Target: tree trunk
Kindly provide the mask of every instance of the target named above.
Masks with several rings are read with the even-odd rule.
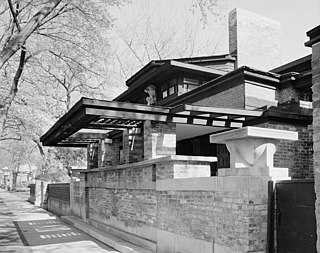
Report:
[[[19,33],[12,37],[7,44],[3,49],[0,54],[0,70],[6,62],[24,45],[26,41],[33,32],[40,26],[42,21],[51,13],[62,0],[49,0],[41,10],[35,14]]]
[[[9,109],[17,93],[19,80],[21,76],[23,69],[25,61],[26,55],[25,45],[26,41],[31,34],[40,26],[42,21],[47,17],[62,0],[49,0],[45,6],[31,18],[29,22],[21,29],[17,22],[19,29],[19,33],[12,37],[7,44],[0,53],[0,70],[6,62],[20,49],[22,49],[21,53],[19,66],[15,76],[13,82],[10,92],[4,101],[0,101],[0,141],[3,133]]]

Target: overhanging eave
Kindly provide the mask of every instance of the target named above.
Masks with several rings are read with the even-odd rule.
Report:
[[[224,108],[216,108],[203,106],[185,105],[181,105],[171,108],[141,105],[137,104],[98,100],[83,98],[50,129],[46,134],[41,137],[41,141],[44,146],[65,146],[69,145],[83,147],[88,144],[96,142],[107,137],[107,133],[116,130],[123,130],[133,128],[141,127],[143,121],[149,120],[154,121],[172,123],[198,125],[213,127],[220,127],[225,130],[242,127],[249,121],[262,115],[264,111],[253,111]],[[92,130],[101,131],[93,134]]]

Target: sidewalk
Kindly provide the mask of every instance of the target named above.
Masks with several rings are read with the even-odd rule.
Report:
[[[117,253],[119,252],[104,244],[83,232],[63,222],[56,216],[44,210],[33,205],[25,200],[20,198],[15,194],[0,189],[0,252],[13,253],[25,253],[29,252],[40,253],[44,252],[49,253],[57,253],[72,252],[83,253],[87,252],[108,253]],[[24,243],[30,245],[25,247]],[[22,236],[20,238],[19,232]]]

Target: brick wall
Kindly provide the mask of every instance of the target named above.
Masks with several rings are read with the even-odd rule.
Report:
[[[70,202],[70,184],[68,183],[60,183],[58,184],[48,184],[48,189],[47,187],[48,194],[48,198],[50,198],[66,202]]]
[[[312,30],[307,33],[310,39],[309,43],[312,42],[312,78],[313,106],[313,142],[314,158],[313,162],[314,168],[315,190],[316,196],[315,211],[317,223],[317,251],[320,252],[320,44],[319,40],[320,32],[320,27],[318,26]]]
[[[144,123],[143,131],[144,147],[144,158],[145,160],[171,155],[176,155],[176,123],[166,123],[151,121],[146,120]]]
[[[209,160],[186,160],[185,156],[176,156],[169,158],[160,158],[133,164],[120,165],[113,169],[93,170],[83,173],[81,178],[86,181],[79,184],[79,192],[86,192],[87,196],[86,203],[82,202],[80,193],[80,201],[81,209],[87,210],[86,216],[87,222],[108,232],[117,233],[128,240],[138,244],[146,244],[149,249],[159,252],[192,252],[211,253],[213,247],[218,248],[223,252],[264,252],[266,245],[267,204],[267,178],[253,177],[223,177],[175,178],[175,165],[184,166],[186,170],[193,170],[195,166],[209,166]]]
[[[213,95],[204,99],[198,101],[192,104],[203,106],[223,107],[227,108],[231,108],[244,109],[245,103],[245,86],[244,84],[240,84],[236,86],[229,89]]]
[[[69,215],[71,214],[70,207],[70,184],[68,183],[62,183],[58,184],[48,184],[47,191],[48,196],[47,201],[47,210],[57,215]]]
[[[77,217],[81,217],[81,204],[80,185],[80,181],[76,181],[72,180],[70,183],[70,210],[71,214]]]
[[[211,242],[231,248],[236,249],[240,252],[255,252],[263,249],[266,242],[264,236],[266,232],[267,216],[267,199],[265,194],[253,193],[249,193],[213,191],[159,191],[157,194],[157,221],[159,229],[173,233],[209,242]]]
[[[271,128],[275,129],[284,130],[294,131],[298,132],[298,141],[289,141],[281,140],[274,157],[274,166],[282,168],[289,168],[289,176],[293,179],[300,179],[313,178],[313,153],[312,148],[313,144],[312,135],[312,128],[303,125],[283,123],[273,122],[269,122],[258,126],[260,127]]]

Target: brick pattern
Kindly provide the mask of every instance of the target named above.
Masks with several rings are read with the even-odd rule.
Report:
[[[300,125],[288,124],[274,122],[270,122],[258,126],[282,130],[297,131],[299,140],[297,141],[289,141],[281,140],[274,157],[274,166],[277,167],[289,168],[289,176],[293,179],[300,179],[313,178],[313,155],[312,148],[313,144],[312,135],[312,128],[306,126]]]
[[[218,244],[243,252],[252,252],[265,251],[266,247],[267,207],[267,192],[249,192],[195,191],[169,190],[171,191],[156,190],[156,182],[166,179],[173,179],[173,164],[185,164],[191,161],[163,161],[157,163],[130,167],[119,169],[110,169],[86,173],[87,201],[89,207],[87,217],[101,223],[116,226],[120,225],[119,229],[132,233],[139,227],[151,227],[188,237]],[[191,162],[199,164],[200,162]]]
[[[97,143],[91,143],[93,144],[88,144],[87,149],[87,168],[90,169],[94,168],[98,168],[99,163],[99,159],[101,156],[101,148],[99,144]]]
[[[282,88],[280,91],[278,88],[276,95],[276,99],[278,100],[279,104],[282,104],[288,102],[294,101],[299,102],[299,96],[298,91],[292,86],[294,85],[290,85],[290,86]]]
[[[80,203],[80,181],[75,181],[74,183],[73,181],[71,185],[70,183],[70,187],[73,187],[71,188],[70,189],[70,198],[72,198],[74,204],[79,205]]]
[[[125,169],[114,169],[88,173],[87,178],[87,183],[86,183],[88,187],[99,188],[112,188],[116,189],[127,188],[142,188],[149,187],[153,188],[155,187],[149,184],[152,182],[153,174],[152,169],[152,165],[145,165],[145,166],[129,168]]]
[[[144,148],[143,143],[144,145],[143,133],[142,128],[135,128],[129,130],[129,143],[130,147],[129,152],[129,162],[132,163],[139,162],[144,160]]]
[[[143,142],[144,148],[144,159],[146,160],[159,157],[171,155],[176,155],[176,127],[175,123],[166,123],[150,121],[144,121],[143,133],[144,143]]]
[[[260,236],[266,235],[267,223],[267,198],[266,194],[250,193],[212,192],[193,191],[162,191],[157,193],[157,225],[160,229],[186,236],[210,242],[213,241],[218,244],[232,248],[242,252],[263,252],[266,248],[266,238]]]
[[[245,86],[244,84],[240,84],[230,89],[229,89],[205,98],[194,103],[192,104],[196,105],[205,106],[222,107],[229,108],[244,109],[245,105]]]
[[[318,234],[317,243],[317,251],[320,252],[320,197],[319,199],[320,193],[320,123],[320,65],[320,43],[317,43],[312,46],[312,79],[313,87],[312,85],[313,97],[313,137],[314,145],[313,143],[314,157],[314,173],[315,183],[316,201],[315,206],[316,210],[315,210],[317,222],[317,236]]]
[[[112,217],[125,224],[128,226],[134,227],[144,225],[151,226],[155,226],[156,220],[156,205],[155,190],[141,190],[119,189],[89,188],[89,219],[91,216],[95,218],[99,217],[99,221],[106,222]]]
[[[48,194],[48,199],[53,199],[65,202],[69,202],[70,204],[70,184],[68,183],[61,183],[59,184],[48,184],[47,190]]]

